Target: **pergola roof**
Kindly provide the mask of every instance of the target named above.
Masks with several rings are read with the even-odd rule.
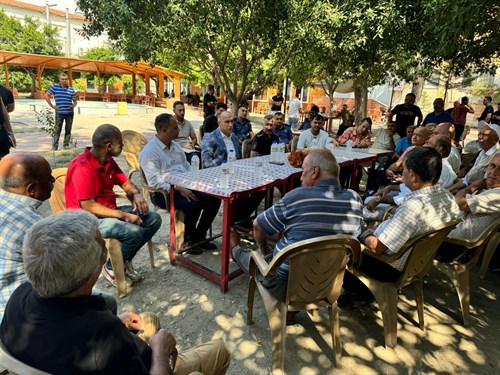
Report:
[[[148,63],[143,62],[129,63],[125,61],[108,61],[72,58],[57,56],[31,54],[5,51],[0,51],[0,63],[4,64],[20,66],[41,68],[41,70],[47,69],[68,70],[83,72],[95,72],[101,74],[137,74],[143,76],[147,75],[152,76],[157,76],[164,75],[173,80],[186,76],[186,74],[176,71],[170,70],[164,67],[158,66],[151,67]]]

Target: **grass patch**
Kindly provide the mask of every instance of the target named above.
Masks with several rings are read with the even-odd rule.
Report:
[[[42,130],[36,126],[31,125],[20,122],[12,122],[11,125],[15,134],[24,133],[33,133],[42,132]]]

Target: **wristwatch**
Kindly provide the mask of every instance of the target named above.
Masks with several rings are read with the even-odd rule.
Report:
[[[378,203],[380,203],[381,199],[381,198],[380,194],[379,196],[375,196],[374,200]]]

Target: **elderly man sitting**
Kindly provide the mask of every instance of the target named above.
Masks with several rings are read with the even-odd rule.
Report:
[[[43,371],[55,374],[189,374],[194,371],[201,371],[206,375],[224,374],[231,360],[223,341],[213,341],[179,354],[176,361],[176,339],[164,329],[143,336],[147,343],[131,332],[151,327],[138,315],[130,312],[122,314],[118,317],[109,312],[101,296],[91,296],[92,289],[98,278],[106,258],[107,251],[99,230],[99,222],[95,216],[82,210],[70,210],[43,219],[33,225],[26,235],[23,247],[23,256],[28,283],[21,285],[14,293],[8,303],[0,328],[0,339],[14,357],[27,364]]]
[[[486,170],[485,178],[474,182],[470,185],[458,191],[455,195],[455,200],[461,211],[462,222],[449,234],[448,238],[466,240],[472,242],[476,241],[483,233],[492,222],[500,217],[500,153],[496,153],[493,157]],[[462,246],[445,242],[441,245],[436,258],[443,262],[450,262],[456,259],[461,262],[465,263],[473,256],[473,252]]]
[[[360,198],[354,191],[345,189],[339,185],[338,178],[340,168],[331,152],[326,150],[314,149],[309,151],[303,163],[303,172],[301,177],[302,187],[293,190],[285,195],[281,201],[259,215],[254,222],[254,235],[258,248],[268,262],[286,246],[302,240],[322,236],[338,234],[349,234],[353,235],[359,230],[362,220],[362,206]],[[275,275],[269,275],[260,280],[265,287],[269,289],[271,293],[281,300],[285,299],[287,286],[288,272],[288,264],[284,263]],[[233,239],[233,245],[237,245],[232,249],[233,258],[244,272],[248,273],[250,253],[238,245],[238,239]],[[273,250],[268,247],[267,238],[279,233],[283,234]]]
[[[441,170],[441,157],[436,150],[430,147],[418,147],[409,152],[406,156],[403,168],[403,183],[412,191],[407,196],[394,215],[382,223],[374,230],[370,229],[361,234],[360,239],[365,245],[365,250],[378,254],[397,254],[407,241],[436,227],[454,220],[459,215],[459,209],[452,195],[438,184],[439,174]],[[359,269],[364,273],[380,281],[395,282],[399,278],[408,258],[409,252],[392,263],[388,264],[369,256],[361,256]],[[347,271],[343,283],[344,291],[338,301],[339,305],[347,306],[352,305],[356,302],[368,302],[373,300],[373,296],[367,287],[356,277]]]

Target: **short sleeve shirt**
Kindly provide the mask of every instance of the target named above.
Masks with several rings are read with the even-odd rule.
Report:
[[[273,104],[271,107],[271,110],[274,111],[281,111],[281,109],[283,102],[284,101],[283,96],[278,96],[276,95],[272,97],[272,101],[280,103],[277,105]]]
[[[214,131],[218,128],[218,121],[216,116],[215,115],[211,115],[207,117],[206,117],[203,123],[203,131],[205,134],[210,133]]]
[[[279,143],[280,141],[278,134],[273,133],[270,139],[262,130],[254,136],[252,140],[252,144],[251,151],[254,151],[262,155],[270,155],[271,151],[271,146],[274,142]]]
[[[213,102],[215,103],[217,99],[216,98],[215,96],[207,92],[204,96],[203,101],[203,111],[205,115],[205,117],[215,114],[215,107],[210,107],[208,104],[208,103]]]
[[[191,141],[190,135],[194,132],[194,128],[190,121],[186,120],[182,122],[177,121],[179,128],[179,132],[178,137],[174,140],[176,141],[180,144],[190,143]]]
[[[410,126],[415,124],[415,118],[423,116],[421,111],[418,106],[414,105],[408,108],[403,105],[405,104],[399,104],[394,107],[391,111],[391,115],[396,115],[395,121],[397,125],[396,132],[402,137],[406,137],[406,129]]]
[[[64,88],[58,83],[51,86],[47,91],[50,94],[54,96],[55,103],[59,108],[58,112],[61,114],[70,114],[74,113],[73,109],[69,107],[73,106],[73,100],[76,99],[76,94],[73,88],[68,86]]]
[[[88,147],[82,154],[78,156],[70,163],[66,177],[65,184],[66,207],[69,209],[81,209],[80,201],[93,199],[98,203],[112,209],[116,209],[116,198],[113,189],[115,185],[121,186],[128,181],[127,177],[119,167],[113,158],[109,156],[104,165],[99,164]]]
[[[494,110],[493,106],[491,105],[487,105],[483,111],[481,115],[478,119],[478,121],[480,121],[485,120],[487,115],[489,114],[493,114]]]
[[[437,115],[433,112],[429,113],[425,118],[423,122],[423,126],[430,123],[434,123],[439,124],[444,122],[448,122],[453,123],[453,119],[450,113],[449,113],[445,111]]]

